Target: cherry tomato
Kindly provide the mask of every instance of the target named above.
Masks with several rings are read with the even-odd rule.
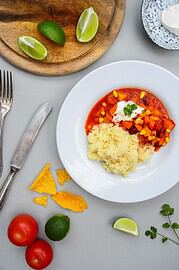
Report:
[[[53,258],[53,252],[52,248],[49,243],[43,240],[37,239],[31,244],[31,245],[26,248],[26,252],[25,255],[27,263],[31,268],[36,269],[43,269],[47,267],[51,262]]]
[[[30,215],[26,214],[22,214],[13,218],[8,227],[8,237],[9,239],[14,245],[19,246],[26,246],[30,244],[36,239],[38,232],[38,226],[37,221]]]

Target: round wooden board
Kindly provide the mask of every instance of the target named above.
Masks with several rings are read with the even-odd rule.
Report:
[[[70,0],[66,1],[54,0],[7,0],[9,1],[0,0],[0,55],[13,64],[29,72],[41,75],[51,76],[69,74],[80,70],[90,65],[102,56],[112,44],[120,30],[124,17],[126,0]],[[88,43],[81,43],[77,42],[75,35],[76,24],[82,11],[91,6],[92,6],[98,14],[100,23],[98,32],[94,39]],[[30,59],[22,53],[17,43],[17,38],[23,35],[29,35],[35,37],[45,45],[48,50],[48,57],[42,62]],[[52,42],[40,34],[37,30],[38,23],[44,20],[54,20],[62,26],[67,36],[67,40],[64,47],[62,47]]]

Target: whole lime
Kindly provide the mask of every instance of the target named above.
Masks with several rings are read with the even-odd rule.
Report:
[[[70,219],[69,217],[62,214],[57,215],[53,216],[46,222],[45,227],[45,232],[47,236],[50,240],[57,241],[64,239],[68,233],[70,228]]]

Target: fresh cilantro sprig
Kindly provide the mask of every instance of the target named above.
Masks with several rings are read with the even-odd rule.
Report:
[[[125,115],[126,117],[126,115],[131,116],[132,112],[137,109],[137,105],[135,104],[128,104],[126,107],[125,106],[123,110]]]
[[[153,240],[154,239],[158,236],[162,237],[161,238],[162,243],[165,243],[166,241],[170,241],[175,244],[178,245],[179,245],[179,237],[176,230],[179,229],[179,223],[175,222],[172,223],[171,218],[171,217],[174,213],[174,208],[172,208],[169,204],[165,204],[161,207],[160,214],[163,216],[167,218],[167,222],[163,223],[162,226],[165,229],[172,229],[176,237],[176,240],[173,239],[158,232],[157,228],[153,226],[149,227],[151,228],[145,232],[145,235],[151,239]]]

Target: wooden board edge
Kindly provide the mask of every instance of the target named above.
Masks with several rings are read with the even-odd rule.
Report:
[[[116,5],[118,6],[122,4],[123,8],[122,9],[116,8],[113,21],[108,31],[107,30],[108,35],[105,35],[103,39],[100,43],[92,52],[93,56],[92,57],[90,53],[85,55],[81,60],[81,58],[68,62],[60,64],[52,64],[44,63],[42,66],[42,62],[35,62],[20,55],[19,55],[11,49],[0,39],[0,56],[13,65],[23,70],[33,74],[44,76],[55,76],[71,74],[79,71],[87,67],[95,62],[103,56],[111,46],[115,40],[122,26],[124,20],[126,5],[126,0],[116,0]],[[121,21],[118,17],[122,17]],[[74,62],[76,63],[72,66],[73,61]]]

